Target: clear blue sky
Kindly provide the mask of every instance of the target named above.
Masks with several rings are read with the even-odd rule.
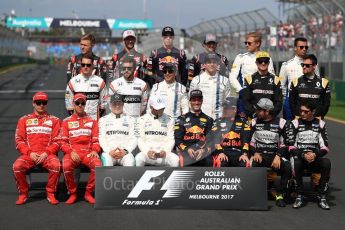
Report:
[[[73,10],[78,14],[79,18],[95,18],[99,19],[110,18],[142,19],[145,17],[143,3],[146,1],[146,15],[148,19],[152,19],[155,27],[162,27],[166,25],[183,28],[187,28],[200,22],[221,17],[262,8],[268,8],[274,15],[278,17],[278,3],[274,0],[181,0],[173,0],[167,1],[161,0],[128,0],[126,1],[112,0],[32,0],[0,0],[0,14],[9,13],[14,9],[18,17],[48,17],[73,18]]]

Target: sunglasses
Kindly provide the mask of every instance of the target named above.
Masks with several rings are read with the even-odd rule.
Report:
[[[311,112],[310,110],[302,110],[301,108],[300,113],[300,114],[304,113],[307,114]]]
[[[75,103],[76,106],[81,106],[79,105],[84,106],[86,105],[86,102],[85,101],[79,102],[78,101],[76,102]]]
[[[301,50],[304,49],[308,50],[309,46],[298,46]]]
[[[130,70],[130,71],[134,68],[132,67],[122,67],[123,70]]]
[[[47,105],[48,102],[46,101],[35,101],[34,103],[39,106],[43,105]]]
[[[172,69],[164,69],[162,72],[165,74],[169,73],[170,74],[174,72],[174,70]]]
[[[251,46],[253,42],[246,42],[248,41],[244,42],[245,45]]]
[[[90,67],[91,67],[92,64],[90,63],[81,63],[82,68],[83,67],[87,67],[85,66]]]
[[[257,59],[257,63],[262,64],[268,64],[270,60],[268,59]]]
[[[302,69],[304,67],[309,68],[313,65],[311,64],[307,64],[301,63]]]

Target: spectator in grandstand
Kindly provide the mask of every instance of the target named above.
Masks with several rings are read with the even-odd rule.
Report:
[[[135,119],[122,113],[124,104],[123,100],[123,96],[119,94],[113,94],[110,99],[110,107],[111,113],[103,117],[99,121],[99,139],[100,145],[103,151],[101,158],[103,166],[111,166],[115,165],[130,166],[135,166],[135,161],[134,157],[133,152],[137,145],[137,139],[135,133]]]
[[[203,113],[201,108],[203,101],[203,95],[202,91],[198,90],[192,90],[189,95],[190,97],[190,103],[191,111],[184,115],[180,116],[177,120],[175,124],[175,143],[179,153],[181,167],[186,166],[205,166],[207,161],[203,159],[210,157],[210,148],[206,148],[206,138],[212,127],[213,122],[212,118]]]
[[[82,35],[80,42],[80,49],[81,53],[77,55],[72,55],[69,59],[69,61],[67,67],[67,82],[69,82],[71,78],[81,73],[81,69],[82,57],[85,55],[92,57],[93,63],[93,69],[92,74],[95,75],[100,76],[106,83],[107,71],[107,66],[103,59],[95,55],[92,51],[92,49],[95,44],[95,37],[91,34],[87,34],[83,36]]]
[[[252,135],[250,143],[250,152],[252,164],[252,167],[265,167],[272,168],[275,172],[280,172],[281,176],[280,188],[279,192],[276,196],[276,205],[280,207],[285,207],[284,197],[286,197],[288,181],[291,176],[291,167],[290,162],[286,159],[289,159],[288,152],[286,146],[288,131],[287,121],[282,118],[276,117],[273,102],[267,98],[261,98],[255,106],[256,110],[256,118],[252,119],[251,126]]]
[[[187,95],[186,87],[180,83],[176,81],[176,77],[177,71],[176,65],[172,63],[164,63],[163,66],[164,81],[154,84],[151,90],[150,97],[155,96],[153,95],[158,95],[164,98],[166,103],[166,107],[165,108],[164,113],[170,116],[176,120],[180,116],[187,113],[189,110],[188,96]],[[149,103],[146,110],[150,111],[151,109]]]
[[[251,32],[246,35],[246,39],[245,44],[247,52],[243,54],[238,54],[235,59],[229,76],[230,83],[233,88],[235,88],[236,92],[240,92],[244,88],[246,87],[244,80],[245,77],[251,75],[257,71],[256,58],[256,54],[260,49],[262,38],[261,34],[255,32]],[[268,70],[271,74],[275,74],[273,66],[273,61],[270,59]]]
[[[163,64],[169,62],[176,64],[177,68],[178,75],[176,76],[176,80],[186,86],[187,81],[186,58],[185,52],[173,46],[174,36],[175,36],[174,29],[168,26],[163,28],[162,32],[162,36],[163,46],[160,48],[152,51],[149,58],[147,68],[147,72],[149,76],[148,80],[150,88],[155,83],[161,82],[164,78],[163,69]]]
[[[146,83],[142,80],[134,76],[135,69],[136,67],[136,63],[133,57],[128,56],[123,59],[121,67],[121,77],[111,82],[109,89],[109,95],[118,94],[123,95],[124,99],[124,114],[134,117],[138,117],[144,114],[146,107],[148,95],[148,88]]]
[[[99,143],[98,132],[98,123],[86,114],[85,107],[87,100],[86,95],[78,93],[73,96],[73,103],[74,113],[62,122],[60,134],[61,142],[61,148],[64,153],[63,162],[63,171],[66,185],[69,192],[70,196],[66,202],[66,204],[73,204],[77,199],[77,186],[74,180],[74,169],[78,167],[82,164],[90,169],[90,174],[84,197],[87,202],[94,204],[95,200],[92,194],[95,187],[95,167],[101,166],[102,164],[99,158],[99,153],[101,150]]]
[[[194,77],[190,85],[190,91],[198,89],[202,91],[204,98],[202,105],[202,112],[214,119],[221,118],[223,110],[221,106],[223,102],[226,98],[230,96],[230,86],[228,78],[219,74],[217,68],[220,62],[219,56],[215,53],[208,53],[205,57],[205,71],[199,75]]]
[[[296,191],[298,195],[293,205],[293,208],[300,208],[303,204],[303,199],[302,195],[303,191],[303,170],[306,169],[321,173],[320,185],[317,187],[320,208],[327,210],[330,209],[326,199],[326,194],[328,186],[328,182],[330,177],[331,163],[329,159],[324,157],[329,151],[328,146],[328,140],[325,122],[315,117],[317,106],[312,102],[301,102],[299,108],[300,118],[296,119],[291,122],[291,132],[293,136],[292,146],[289,147],[289,151],[293,158],[293,162],[297,186]]]
[[[289,120],[293,119],[291,112],[291,110],[289,104],[289,98],[288,91],[290,87],[291,82],[293,79],[301,77],[303,74],[303,69],[301,65],[303,61],[303,57],[307,54],[308,48],[309,48],[307,39],[303,37],[299,37],[294,40],[294,50],[295,54],[294,58],[291,59],[286,62],[283,62],[283,63],[280,70],[279,76],[281,80],[281,84],[284,98],[283,113],[285,119]],[[316,67],[317,75],[319,75],[318,70]]]
[[[256,54],[256,58],[257,72],[244,78],[244,82],[247,87],[242,91],[242,95],[244,110],[246,116],[252,118],[256,110],[255,106],[261,98],[267,98],[273,101],[274,107],[272,112],[276,117],[280,111],[282,107],[282,92],[279,77],[272,74],[268,71],[268,68],[271,60],[268,52],[262,51],[257,51]]]
[[[18,121],[15,137],[16,147],[21,156],[17,158],[13,165],[13,170],[19,194],[16,204],[19,205],[25,204],[28,198],[28,194],[29,186],[26,179],[26,172],[31,169],[37,166],[41,166],[49,171],[48,178],[48,182],[46,188],[48,203],[55,205],[59,203],[55,196],[55,194],[60,174],[60,162],[57,156],[60,146],[58,142],[58,138],[60,126],[60,120],[56,117],[48,114],[46,108],[48,101],[48,95],[42,91],[34,94],[32,103],[34,111],[30,114],[21,117]]]
[[[236,109],[237,100],[233,97],[228,97],[223,103],[223,117],[219,118],[214,121],[212,129],[209,134],[210,140],[213,140],[206,144],[209,145],[213,156],[206,159],[213,160],[205,165],[216,167],[246,167],[249,163],[248,155],[249,155],[250,127],[247,119],[236,115],[237,114]]]
[[[174,119],[164,113],[165,105],[166,107],[164,98],[156,95],[150,97],[149,103],[150,105],[151,111],[138,119],[138,131],[139,129],[138,145],[140,152],[135,156],[136,166],[152,165],[169,166],[174,167],[178,167],[179,163],[179,158],[176,154],[172,152],[175,144],[174,137]]]
[[[301,65],[303,69],[303,75],[300,77],[292,80],[290,87],[289,94],[289,101],[291,112],[293,117],[300,116],[299,110],[301,103],[306,102],[312,102],[317,105],[317,107],[314,115],[323,119],[327,113],[329,109],[331,96],[329,84],[328,80],[317,75],[316,76],[315,70],[317,66],[317,60],[316,56],[312,54],[304,55],[303,62]]]
[[[80,62],[81,69],[81,73],[71,79],[68,83],[66,89],[65,100],[65,104],[66,108],[70,115],[74,112],[73,100],[73,96],[77,93],[82,93],[86,95],[87,99],[85,110],[88,116],[89,116],[93,119],[97,120],[103,115],[105,111],[106,99],[107,94],[104,80],[100,77],[93,74],[93,62],[94,64],[93,56],[83,55]]]
[[[132,57],[135,61],[136,63],[136,67],[134,72],[134,76],[146,80],[145,75],[145,70],[147,62],[147,59],[145,55],[136,51],[135,47],[136,41],[136,35],[134,31],[132,30],[125,30],[122,35],[123,39],[124,48],[121,52],[114,54],[110,60],[108,62],[108,77],[109,77],[114,80],[120,77],[120,71],[122,62],[124,58],[128,56]]]
[[[202,71],[205,71],[205,60],[207,56],[207,54],[211,53],[215,53],[219,57],[220,63],[218,67],[218,71],[220,75],[228,77],[229,73],[229,64],[228,60],[225,56],[218,53],[216,53],[218,43],[216,35],[212,34],[206,34],[205,38],[202,45],[203,46],[205,50],[203,53],[197,54],[193,57],[191,62],[188,67],[188,84],[192,80],[194,76],[200,75]]]

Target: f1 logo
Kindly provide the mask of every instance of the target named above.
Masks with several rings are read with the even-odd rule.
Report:
[[[159,176],[165,172],[165,170],[147,170],[140,179],[128,196],[128,198],[138,198],[139,194],[140,195],[143,190],[151,190],[154,184],[154,182],[150,182],[151,179],[155,177]]]

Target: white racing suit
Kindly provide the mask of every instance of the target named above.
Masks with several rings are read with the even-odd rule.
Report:
[[[162,81],[162,82],[154,84],[151,90],[150,96],[158,95],[164,98],[165,100],[166,106],[164,110],[164,113],[174,118],[175,120],[180,116],[187,113],[189,110],[189,103],[187,94],[186,87],[184,86],[180,83],[175,81],[174,83],[170,84],[169,85],[166,81]],[[147,109],[147,113],[151,112],[150,111],[150,106],[148,103]]]
[[[122,115],[116,115],[111,113],[99,119],[99,140],[101,147],[103,151],[101,158],[103,166],[111,166],[115,165],[130,166],[135,166],[135,160],[133,154],[133,152],[137,145],[137,140],[135,132],[135,118],[121,114]],[[120,159],[116,159],[112,157],[109,152],[118,148],[125,150],[126,154]]]
[[[229,77],[230,83],[233,88],[235,88],[236,92],[242,91],[240,90],[245,87],[244,82],[245,84],[244,78],[258,71],[257,69],[256,60],[256,53],[255,53],[246,52],[246,53],[237,55],[233,63]],[[272,59],[270,59],[269,68],[268,66],[268,71],[274,75],[275,75],[275,72],[273,67],[273,63]]]
[[[137,154],[135,158],[136,162],[136,166],[153,165],[179,167],[179,158],[176,154],[172,152],[175,143],[174,136],[174,119],[164,113],[160,118],[155,118],[152,113],[148,113],[138,119],[138,126],[139,131],[138,146],[141,152]],[[147,153],[151,150],[156,152],[165,151],[166,155],[164,158],[150,159]]]
[[[215,119],[222,117],[223,110],[222,105],[225,99],[230,96],[230,87],[228,78],[218,74],[211,76],[206,72],[204,72],[200,75],[194,77],[190,85],[190,92],[197,89],[202,91],[203,95],[203,101],[201,110],[207,115]]]
[[[148,88],[146,83],[142,80],[136,77],[131,81],[127,81],[123,76],[111,82],[109,89],[109,94],[110,96],[116,93],[124,96],[124,113],[129,116],[138,117],[142,115],[146,108],[147,101],[148,95]]]
[[[66,88],[65,101],[65,106],[68,111],[73,111],[73,98],[74,94],[78,93],[82,93],[87,96],[87,100],[85,108],[85,112],[94,120],[98,120],[100,116],[100,111],[105,109],[106,101],[106,94],[107,94],[104,80],[102,78],[95,75],[91,75],[90,77],[84,77],[81,73],[71,79],[68,83]]]

